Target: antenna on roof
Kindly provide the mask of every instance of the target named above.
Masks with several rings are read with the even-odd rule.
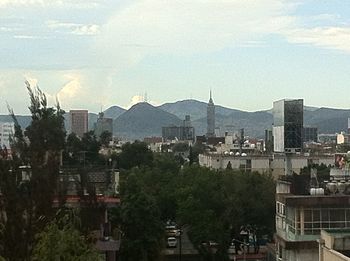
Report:
[[[148,102],[147,92],[145,92],[144,98],[144,102]]]

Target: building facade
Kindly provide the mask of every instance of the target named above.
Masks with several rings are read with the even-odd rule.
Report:
[[[84,133],[87,133],[88,131],[88,111],[86,110],[70,110],[70,119],[71,133],[75,133],[77,136],[82,137],[83,137]]]
[[[264,173],[271,172],[274,178],[277,179],[279,176],[284,175],[286,166],[285,163],[286,156],[281,154],[271,155],[252,155],[248,154],[245,156],[240,155],[236,155],[233,153],[224,154],[214,153],[208,153],[204,154],[199,154],[199,162],[200,166],[207,167],[213,169],[226,169],[228,165],[231,165],[232,169],[247,171],[256,171],[260,173]],[[299,174],[302,168],[306,167],[312,164],[322,164],[334,166],[334,155],[315,156],[293,155],[291,159],[292,172]]]
[[[285,100],[275,101],[273,104],[273,112],[274,124],[273,128],[274,146],[274,151],[283,153],[287,152],[296,152],[301,150],[303,143],[303,99],[298,99],[296,100]]]
[[[5,148],[10,148],[10,141],[11,135],[15,134],[14,133],[14,123],[12,122],[0,122],[0,148],[7,147]]]
[[[105,118],[103,112],[100,112],[97,121],[94,125],[94,132],[96,136],[96,137],[100,137],[103,132],[107,131],[112,134],[113,134],[113,119],[111,118]]]
[[[215,106],[213,102],[212,96],[212,92],[210,90],[210,97],[209,102],[207,106],[207,137],[215,137]]]
[[[173,126],[162,127],[162,138],[165,140],[173,140],[190,141],[194,141],[195,139],[195,129],[191,125],[190,115],[186,115],[184,120],[182,126],[178,126],[172,125]]]
[[[276,233],[275,237],[276,247],[276,260],[281,261],[310,261],[319,260],[320,254],[320,237],[323,230],[329,230],[348,231],[350,228],[350,182],[343,177],[340,179],[331,176],[332,181],[322,181],[314,188],[307,179],[301,182],[296,179],[292,180],[280,180],[277,182],[276,195]],[[324,261],[329,261],[333,259],[324,259]],[[304,191],[299,189],[304,187]]]

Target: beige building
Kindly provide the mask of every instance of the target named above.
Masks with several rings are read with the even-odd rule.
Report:
[[[344,133],[346,132],[342,132],[339,134],[337,134],[337,144],[349,144],[350,140],[350,134]]]
[[[342,230],[336,229],[338,230],[321,230],[321,237],[319,241],[318,240],[319,246],[319,261],[350,261],[350,230]]]
[[[334,252],[340,251],[343,255],[348,253],[347,249],[350,244],[350,236],[343,236],[350,231],[350,197],[349,193],[350,183],[345,183],[341,186],[340,183],[331,183],[335,188],[339,186],[337,190],[331,191],[327,189],[329,185],[315,189],[310,189],[310,195],[296,189],[309,184],[302,184],[298,181],[290,182],[278,180],[276,190],[276,232],[275,236],[276,248],[276,256],[275,260],[282,261],[312,261],[319,260],[323,261],[342,260],[349,260],[347,259],[336,259],[342,255]],[[337,232],[338,234],[332,233],[326,237],[324,230]],[[347,186],[347,189],[339,190],[343,185]],[[323,236],[323,241],[319,238]],[[323,257],[323,259],[318,258]]]

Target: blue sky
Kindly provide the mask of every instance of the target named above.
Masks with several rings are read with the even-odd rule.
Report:
[[[349,90],[350,74],[350,2],[341,0],[324,1],[318,0],[160,0],[0,0],[0,113],[7,113],[6,102],[10,104],[18,114],[27,113],[28,101],[24,81],[28,80],[33,86],[38,85],[47,95],[52,105],[56,96],[65,110],[84,108],[94,112],[112,105],[117,105],[127,108],[143,99],[143,95],[147,92],[149,102],[157,105],[167,102],[192,98],[207,102],[209,90],[213,89],[213,97],[216,104],[249,111],[268,109],[274,100],[285,98],[304,98],[307,105],[341,108],[350,108]]]

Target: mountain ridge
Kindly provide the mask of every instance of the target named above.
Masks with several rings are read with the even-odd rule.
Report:
[[[144,102],[137,104],[126,110],[118,106],[112,106],[104,111],[105,117],[114,118],[114,135],[128,139],[141,139],[147,136],[161,136],[161,128],[170,125],[181,125],[186,115],[191,115],[192,125],[195,127],[196,135],[202,135],[206,133],[206,119],[207,103],[192,99],[173,102],[163,104],[159,106],[154,106]],[[219,127],[222,133],[226,130],[232,130],[236,131],[241,128],[245,128],[245,133],[250,136],[263,138],[264,134],[264,130],[271,128],[273,121],[272,110],[264,110],[251,112],[215,105],[216,109],[216,126]],[[304,106],[304,126],[314,126],[318,127],[320,133],[335,133],[347,130],[347,118],[350,118],[350,110],[324,107],[319,108],[310,106]],[[30,116],[18,115],[19,124],[24,128],[30,123]],[[98,117],[97,113],[89,113],[89,129],[91,130]],[[11,117],[7,115],[0,115],[0,121],[12,121]],[[69,130],[68,114],[66,114],[66,128]]]

